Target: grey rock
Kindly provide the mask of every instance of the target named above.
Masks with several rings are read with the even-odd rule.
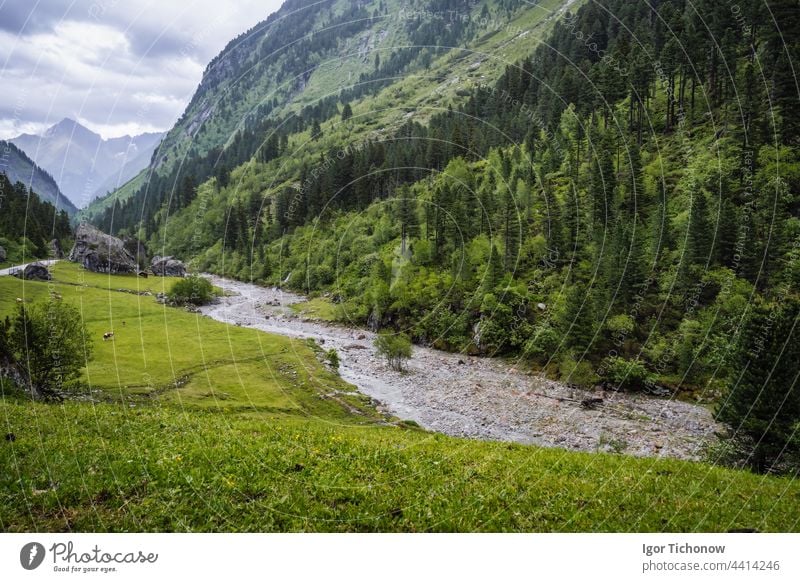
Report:
[[[79,226],[76,233],[76,241],[69,255],[68,259],[73,262],[79,263],[89,271],[114,274],[121,273],[133,273],[137,271],[137,265],[133,256],[126,250],[122,240],[107,234],[88,224],[83,223]]]
[[[151,263],[151,270],[154,275],[162,276],[183,277],[186,275],[186,269],[185,265],[182,261],[178,260],[171,256],[162,257],[157,255],[153,259]]]
[[[122,240],[124,247],[135,259],[141,270],[144,269],[147,264],[148,250],[144,242],[134,237],[125,236]]]
[[[15,276],[25,280],[38,281],[48,281],[52,278],[46,266],[41,263],[35,262],[36,263],[31,263],[25,266],[25,268],[16,272]]]
[[[49,247],[52,257],[56,259],[63,259],[64,253],[62,248],[58,239],[52,239],[49,244]]]
[[[7,258],[7,253],[4,247],[0,246],[0,262],[4,262]]]

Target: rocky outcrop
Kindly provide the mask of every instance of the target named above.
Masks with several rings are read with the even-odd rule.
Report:
[[[135,259],[125,247],[122,240],[107,234],[88,224],[83,223],[77,229],[75,243],[68,257],[70,261],[79,263],[86,269],[94,272],[115,274],[122,273],[135,273],[138,269]]]
[[[0,246],[0,262],[2,262],[6,261],[7,257],[7,253],[4,247]]]
[[[49,244],[49,247],[52,258],[57,259],[64,259],[64,253],[62,248],[58,239],[52,239]]]
[[[51,275],[47,267],[41,263],[35,262],[27,265],[22,269],[16,272],[15,276],[25,280],[36,281],[48,281],[51,279]]]
[[[147,263],[148,251],[144,242],[134,237],[129,237],[127,236],[122,239],[124,247],[135,259],[141,271],[146,268]]]
[[[186,276],[186,268],[183,262],[171,256],[162,257],[157,255],[153,259],[151,263],[151,270],[153,274],[159,276],[182,277]]]

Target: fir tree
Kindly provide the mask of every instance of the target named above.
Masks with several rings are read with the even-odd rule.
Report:
[[[800,352],[800,297],[789,295],[773,303],[756,305],[741,335],[737,358],[738,373],[733,377],[727,396],[723,399],[718,412],[718,418],[730,426],[732,438],[739,443],[744,453],[743,461],[756,471],[761,472],[789,467],[793,470],[800,470],[800,441],[797,437],[797,431],[800,426],[800,390],[798,364]]]

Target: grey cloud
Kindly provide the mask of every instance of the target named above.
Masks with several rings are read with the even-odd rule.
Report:
[[[80,119],[108,137],[128,127],[138,127],[145,131],[169,129],[182,112],[197,86],[207,62],[233,38],[265,18],[280,5],[279,0],[242,0],[222,4],[214,0],[151,0],[143,2],[124,2],[120,0],[44,0],[26,5],[0,0],[0,80],[5,92],[0,105],[0,138],[14,137],[22,128],[55,123],[65,116]]]

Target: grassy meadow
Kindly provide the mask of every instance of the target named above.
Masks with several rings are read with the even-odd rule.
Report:
[[[788,478],[766,477],[697,463],[606,454],[586,454],[511,444],[470,441],[430,433],[381,417],[364,398],[318,361],[313,344],[228,325],[179,309],[157,304],[154,295],[172,285],[169,279],[90,274],[69,263],[57,264],[52,283],[23,282],[9,277],[0,278],[0,316],[14,311],[17,297],[29,302],[46,298],[52,289],[82,310],[96,349],[74,398],[59,404],[32,403],[4,381],[0,420],[5,438],[0,443],[0,531],[722,531],[749,527],[763,531],[800,530],[800,484]],[[102,333],[114,330],[114,341],[102,341]]]

